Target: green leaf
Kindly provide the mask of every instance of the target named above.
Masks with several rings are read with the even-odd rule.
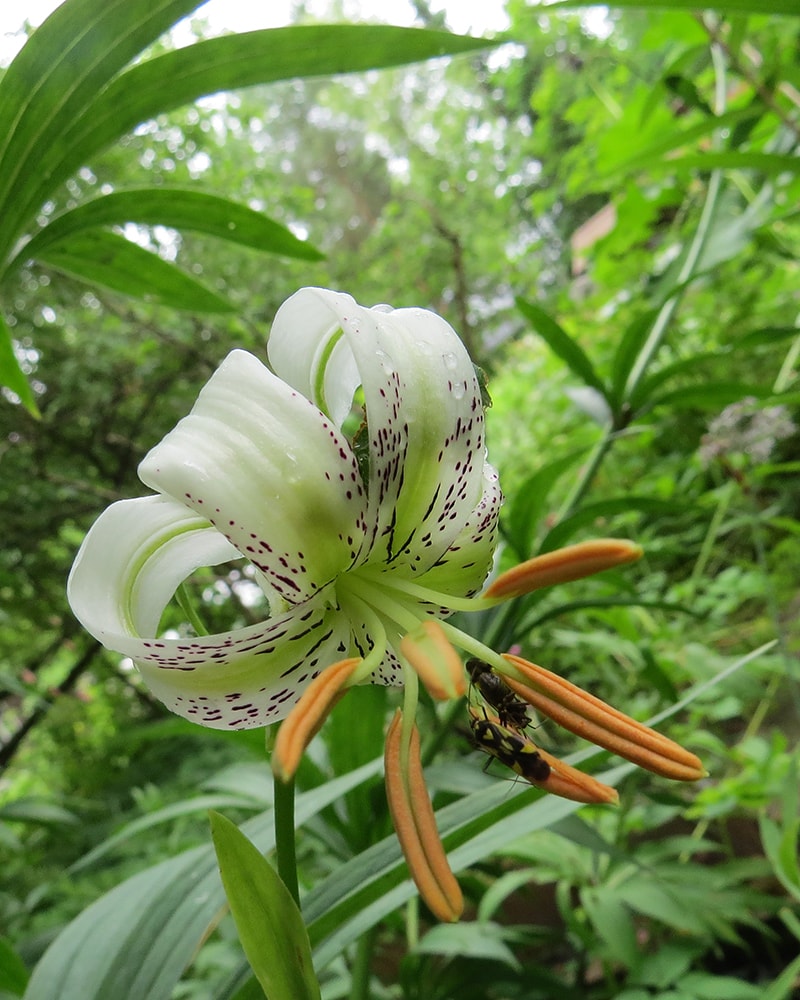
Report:
[[[733,347],[737,349],[746,349],[776,343],[795,337],[800,337],[800,327],[793,326],[785,327],[768,327],[755,330],[738,338]]]
[[[699,353],[664,366],[642,379],[630,396],[630,403],[637,411],[653,404],[652,400],[657,397],[657,391],[673,378],[680,376],[704,377],[704,365],[719,362],[721,351]]]
[[[75,111],[56,144],[41,143],[31,154],[28,179],[15,188],[15,227],[33,215],[54,189],[97,153],[144,121],[210,94],[298,77],[307,78],[389,67],[492,46],[495,42],[433,30],[374,25],[296,25],[204,40],[140,63],[118,76],[107,88],[96,87],[94,102]],[[89,72],[82,64],[74,69],[77,74]],[[70,0],[90,6],[95,0]],[[68,30],[84,30],[80,22]],[[102,31],[96,43],[102,52]],[[80,58],[90,61],[91,50]],[[138,0],[137,6],[147,5],[147,0]],[[33,77],[28,84],[34,87],[38,81]]]
[[[210,815],[212,834],[223,883],[244,951],[259,982],[270,1000],[319,1000],[320,992],[313,968],[308,937],[299,908],[279,876],[263,856],[233,823],[220,814],[212,811]]]
[[[173,265],[115,233],[99,230],[76,233],[44,249],[39,255],[40,261],[65,273],[93,285],[98,285],[122,294],[192,312],[229,312],[235,307]]]
[[[623,404],[626,384],[638,357],[647,340],[660,309],[652,309],[637,315],[624,331],[613,357],[611,367],[612,385],[610,394],[612,410],[617,417]]]
[[[508,517],[503,526],[504,532],[520,560],[526,559],[530,556],[537,530],[543,522],[549,494],[555,484],[565,472],[571,468],[585,452],[580,450],[545,464],[525,480],[516,492],[511,503]]]
[[[634,145],[637,141],[636,135],[630,135],[629,143],[621,144],[621,125],[611,127],[599,149],[597,165],[599,186],[607,186],[608,180],[619,174],[629,174],[643,169],[662,168],[665,164],[675,162],[666,155],[676,150],[691,146],[719,130],[734,127],[740,122],[752,116],[752,109],[745,108],[726,112],[712,118],[705,117],[696,125],[680,128],[676,127],[660,131],[656,137],[650,138],[646,132],[644,139],[638,139],[639,149]],[[649,139],[646,146],[640,145]]]
[[[219,918],[222,904],[222,891],[212,850],[203,846],[166,861],[125,881],[81,913],[53,942],[34,970],[24,1000],[103,1000],[118,996],[130,1000],[168,1000],[180,975]],[[375,923],[416,894],[394,834],[334,870],[306,895],[303,907],[318,969],[337,957]],[[580,804],[546,796],[526,786],[499,781],[487,788],[467,796],[437,811],[437,822],[455,872],[480,862],[530,831],[551,826],[580,809]],[[296,815],[299,826],[361,782],[380,772],[380,759],[354,772],[298,797]],[[682,709],[736,671],[775,646],[774,641],[727,666],[718,675],[695,686],[686,696],[650,721],[654,725]],[[271,849],[275,841],[269,812],[243,824],[243,830],[262,852]],[[613,786],[635,768],[625,763],[598,776]],[[573,766],[599,756],[602,752],[592,748],[566,758]],[[245,981],[238,974],[230,980],[242,987]]]
[[[114,0],[99,5],[95,0],[67,0],[36,30],[0,80],[0,217],[4,218],[0,239],[0,262],[5,260],[31,210],[32,197],[37,209],[63,178],[48,178],[46,164],[57,162],[65,150],[64,138],[85,115],[112,78],[179,19],[199,5],[197,0]]]
[[[797,978],[800,973],[800,954],[786,968],[777,979],[766,988],[761,987],[761,1000],[792,1000],[796,995]]]
[[[288,229],[260,213],[222,197],[186,188],[159,187],[124,190],[91,200],[57,217],[43,228],[17,255],[12,264],[35,258],[47,247],[76,232],[100,226],[122,226],[127,223],[168,226],[180,230],[196,231],[266,252],[313,261],[321,260],[324,256],[310,244],[300,240]]]
[[[729,976],[700,972],[690,972],[680,980],[680,987],[697,1000],[759,1000],[763,995],[763,987]]]
[[[709,7],[724,14],[743,13],[767,15],[771,14],[800,16],[800,8],[795,0],[713,0]],[[651,10],[659,9],[696,11],[698,7],[697,0],[614,0],[603,5],[615,8],[629,8]],[[586,0],[561,0],[550,5],[554,8],[580,8],[600,5],[586,2]]]
[[[126,824],[120,829],[80,858],[66,870],[72,875],[93,866],[96,862],[139,833],[171,821],[178,817],[195,813],[201,811],[206,812],[210,809],[230,808],[256,810],[256,800],[242,796],[217,794],[219,795],[203,795],[171,804],[163,808],[144,815]]]
[[[31,415],[38,418],[40,414],[33,392],[15,354],[10,329],[0,315],[0,384],[11,390],[19,399]]]
[[[498,924],[486,921],[479,922],[462,922],[454,924],[440,924],[428,931],[414,949],[414,954],[426,954],[457,958],[467,955],[471,958],[501,963],[518,972],[522,971],[521,964],[504,940],[505,930]]]
[[[582,527],[600,519],[605,519],[617,514],[624,514],[632,511],[657,515],[674,516],[685,508],[675,501],[642,496],[628,496],[608,499],[584,505],[576,512],[561,521],[550,530],[543,540],[540,550],[543,553],[561,547]]]
[[[617,896],[615,887],[600,886],[596,887],[588,886],[581,890],[580,897],[587,916],[601,940],[605,942],[609,958],[615,962],[620,962],[629,967],[635,966],[639,955],[639,948],[636,937],[636,932],[630,911]]]
[[[5,938],[0,938],[0,992],[4,991],[11,996],[21,996],[24,990],[29,977],[27,969],[23,961]]]
[[[224,897],[213,848],[209,845],[181,853],[125,880],[78,915],[53,941],[34,969],[24,1000],[107,1000],[111,997],[123,997],[127,1000],[169,1000],[176,984],[200,946],[222,916]],[[299,826],[361,782],[370,779],[380,770],[381,760],[376,760],[354,772],[327,783],[324,787],[298,796],[295,813]],[[274,833],[271,810],[243,823],[243,831],[263,852],[274,848]]]
[[[44,825],[79,825],[81,820],[73,813],[52,802],[30,797],[26,797],[11,801],[0,807],[0,819],[8,821],[23,822]]]
[[[800,173],[800,158],[796,155],[731,151],[723,152],[694,153],[670,158],[663,158],[648,164],[648,169],[658,169],[659,164],[664,171],[685,170],[708,172],[718,169],[735,170],[751,170],[773,176],[788,172]]]
[[[590,360],[578,343],[569,336],[558,323],[536,304],[518,297],[515,302],[519,310],[531,323],[536,333],[543,338],[556,355],[560,357],[583,383],[597,390],[606,399],[607,391],[602,381],[597,374]]]
[[[709,382],[672,391],[650,400],[650,405],[654,408],[658,406],[666,405],[674,409],[694,408],[708,410],[716,410],[749,396],[758,398],[764,396],[770,390],[750,383],[718,381],[720,382]]]

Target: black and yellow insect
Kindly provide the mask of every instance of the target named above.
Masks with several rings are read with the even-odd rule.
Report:
[[[499,719],[492,718],[470,706],[470,724],[474,743],[476,747],[510,768],[517,774],[532,783],[539,784],[546,782],[551,772],[550,766],[534,743],[522,733],[502,724]]]
[[[482,699],[496,711],[501,726],[522,732],[530,723],[526,703],[517,697],[499,675],[495,674],[487,663],[477,658],[470,658],[465,665],[472,683],[479,693]]]

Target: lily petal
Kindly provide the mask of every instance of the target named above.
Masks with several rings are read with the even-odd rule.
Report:
[[[478,592],[482,587],[491,569],[497,543],[499,515],[503,499],[498,474],[487,462],[484,468],[484,490],[480,501],[465,521],[461,531],[448,548],[425,575],[425,586],[448,594],[470,596]]]
[[[417,574],[434,565],[459,534],[466,519],[482,498],[484,483],[484,421],[480,390],[469,355],[453,330],[441,317],[423,309],[362,308],[349,295],[308,287],[297,292],[279,308],[270,334],[268,353],[276,373],[341,422],[360,384],[364,390],[370,452],[368,521],[374,531],[372,542],[382,561],[403,564]],[[302,329],[302,351],[297,348],[297,332]]]
[[[177,714],[212,728],[241,729],[267,725],[285,716],[310,682],[325,666],[340,659],[349,650],[350,634],[347,620],[329,608],[323,594],[265,622],[228,633],[194,638],[165,638],[157,636],[160,615],[179,583],[198,567],[213,565],[239,557],[238,551],[203,519],[170,497],[148,497],[118,502],[107,509],[90,529],[76,558],[68,583],[69,602],[81,623],[108,648],[133,659],[153,693]]]
[[[357,464],[346,438],[316,407],[275,376],[252,354],[238,350],[231,352],[200,393],[192,411],[142,460],[138,473],[145,484],[180,501],[214,525],[266,577],[275,591],[291,604],[302,603],[356,561],[364,540],[366,499]]]

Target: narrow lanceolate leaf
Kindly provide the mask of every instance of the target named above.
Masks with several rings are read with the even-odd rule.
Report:
[[[568,366],[571,370],[584,384],[597,390],[603,397],[607,397],[607,390],[594,368],[589,358],[577,342],[571,338],[561,326],[536,304],[518,297],[515,302],[520,311],[530,322],[537,333],[545,340],[548,345]]]
[[[22,403],[32,415],[38,417],[40,414],[31,388],[16,356],[14,349],[10,330],[0,315],[0,385],[4,386],[17,395]]]
[[[39,254],[40,261],[78,279],[130,296],[189,311],[225,312],[234,309],[231,304],[174,266],[115,233],[99,230],[76,233],[49,247]]]
[[[625,399],[625,388],[636,361],[648,338],[659,311],[657,308],[638,315],[626,328],[615,351],[611,366],[612,382],[612,410],[618,416]]]
[[[169,1000],[181,976],[224,913],[224,895],[213,850],[210,844],[179,854],[127,879],[85,909],[57,936],[36,965],[24,1000]],[[378,759],[297,798],[296,817],[299,826],[366,780],[373,780],[379,769]],[[264,852],[274,848],[273,816],[270,810],[242,824],[247,837]]]
[[[745,13],[767,15],[771,14],[800,16],[800,7],[796,0],[716,0],[707,5],[722,13]],[[688,10],[693,11],[698,9],[698,0],[615,0],[607,6],[622,8]],[[585,0],[559,0],[553,7],[585,7],[593,5]]]
[[[641,496],[627,496],[611,498],[585,505],[577,512],[563,519],[548,532],[541,545],[541,552],[546,553],[565,545],[580,528],[615,515],[623,515],[634,511],[651,515],[676,516],[684,509],[677,501]]]
[[[551,490],[562,476],[584,455],[584,451],[577,451],[545,464],[525,480],[509,504],[507,521],[504,525],[504,534],[521,560],[530,557],[534,539],[544,520]]]
[[[319,986],[314,973],[308,936],[299,908],[277,873],[263,856],[235,825],[220,814],[211,811],[210,818],[213,838],[223,883],[244,951],[255,974],[269,1000],[320,1000]]]
[[[49,147],[43,142],[37,148],[37,170],[16,193],[19,206],[14,219],[28,220],[54,189],[94,155],[143,122],[159,114],[217,92],[299,77],[323,76],[393,66],[483,48],[496,43],[440,31],[373,25],[311,25],[263,30],[205,40],[135,65],[103,90],[98,86],[94,103],[74,112],[58,144]],[[91,6],[96,0],[69,0]]]
[[[113,0],[99,5],[95,0],[67,0],[37,29],[0,80],[0,217],[4,218],[0,239],[0,261],[4,260],[9,249],[15,242],[34,190],[42,186],[51,193],[58,180],[48,179],[43,161],[54,162],[64,152],[63,137],[84,115],[111,78],[178,20],[197,6],[199,0]]]
[[[796,173],[800,172],[800,157],[795,155],[766,153],[754,151],[729,151],[723,152],[692,153],[672,158],[662,158],[659,162],[651,164],[649,168],[664,171],[687,170],[709,172],[716,169],[754,171],[773,176],[789,172]]]
[[[165,226],[202,233],[263,251],[306,260],[321,260],[324,256],[310,244],[300,240],[287,228],[258,212],[225,198],[193,189],[163,187],[125,190],[91,200],[57,217],[38,233],[16,256],[12,264],[34,259],[46,248],[74,233],[101,226],[121,226],[127,223]]]

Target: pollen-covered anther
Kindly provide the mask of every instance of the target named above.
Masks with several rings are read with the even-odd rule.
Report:
[[[408,868],[424,902],[438,919],[445,922],[457,922],[463,911],[463,895],[450,867],[436,825],[432,806],[425,784],[420,755],[419,738],[416,726],[412,725],[409,733],[404,732],[402,711],[398,709],[387,733],[385,748],[385,775],[387,798],[392,819]]]
[[[644,553],[640,546],[624,539],[596,539],[561,548],[538,556],[519,564],[499,576],[484,593],[483,597],[510,599],[546,587],[579,579],[615,567],[637,561]]]
[[[466,679],[460,657],[448,639],[440,623],[432,619],[421,622],[419,627],[405,636],[400,644],[400,651],[417,673],[432,697],[438,700],[447,700],[462,697],[466,692]]]
[[[675,780],[695,781],[707,774],[698,757],[668,738],[628,716],[572,683],[544,668],[511,654],[503,654],[503,658],[514,668],[513,673],[503,675],[504,681],[518,696],[532,705],[541,713],[575,734],[650,771]]]
[[[279,728],[272,757],[272,769],[277,778],[285,782],[290,780],[296,771],[303,753],[324,722],[333,707],[343,694],[348,681],[361,660],[357,658],[350,658],[335,663],[324,670],[309,685]]]

